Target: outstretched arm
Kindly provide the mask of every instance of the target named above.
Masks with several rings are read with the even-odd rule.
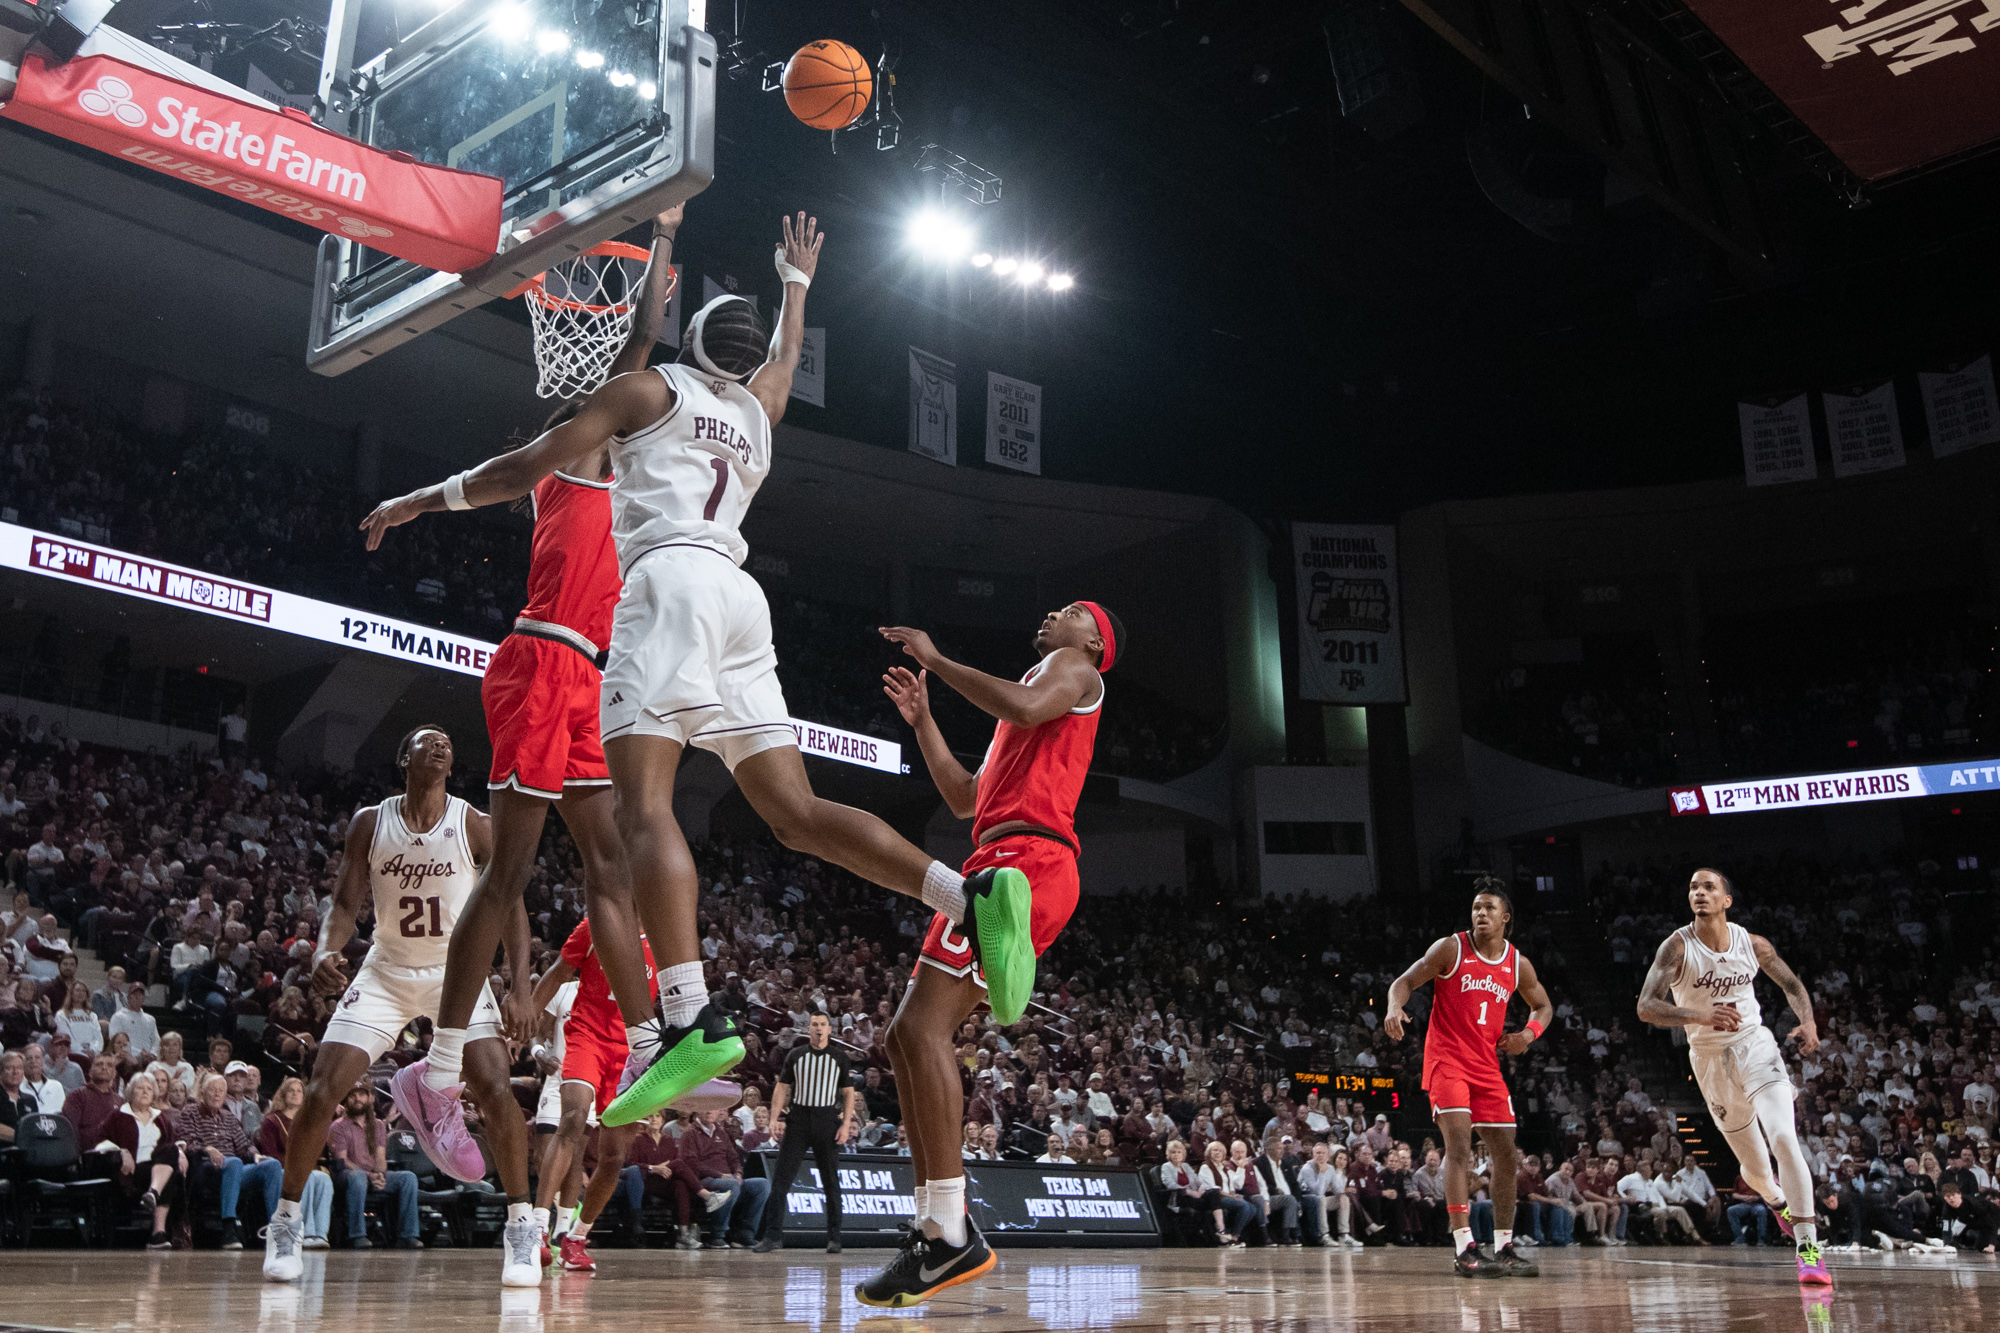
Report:
[[[1724,1032],[1735,1031],[1740,1025],[1740,1016],[1731,1006],[1716,1006],[1706,1013],[1676,1005],[1672,997],[1672,984],[1683,966],[1685,946],[1681,933],[1677,930],[1663,941],[1645,980],[1637,1005],[1637,1016],[1642,1022],[1665,1027],[1696,1025],[1708,1026]]]
[[[1023,727],[1036,726],[1095,700],[1100,687],[1096,667],[1080,649],[1061,647],[1044,659],[1045,668],[1028,684],[1003,680],[943,657],[924,631],[899,626],[879,628],[884,637],[900,645],[925,671],[936,675],[980,709],[999,720]]]
[[[1810,993],[1801,980],[1782,959],[1764,936],[1751,935],[1753,950],[1763,973],[1779,986],[1798,1022],[1795,1033],[1803,1053],[1813,1053],[1820,1046]]]
[[[929,771],[938,790],[956,818],[971,818],[975,809],[978,777],[964,769],[952,754],[933,718],[928,701],[927,672],[911,673],[906,667],[894,666],[884,676],[885,690],[903,718],[915,731]]]
[[[1392,1040],[1401,1040],[1409,1016],[1404,1008],[1415,989],[1445,974],[1456,961],[1456,943],[1452,937],[1443,937],[1434,942],[1422,957],[1394,981],[1389,988],[1387,1009],[1384,1020],[1384,1030]]]
[[[683,219],[684,205],[677,204],[655,217],[650,262],[628,339],[610,366],[606,379],[646,369],[651,350],[663,331],[666,310],[674,281],[671,270],[671,257],[677,229]]]
[[[1510,1055],[1521,1055],[1547,1026],[1553,1016],[1553,1006],[1534,968],[1525,955],[1519,955],[1519,968],[1517,994],[1531,1007],[1529,1026],[1505,1035],[1497,1046],[1501,1052]]]
[[[773,258],[785,280],[781,306],[766,361],[750,378],[746,386],[759,401],[773,426],[784,417],[803,344],[803,312],[808,286],[815,273],[824,234],[817,231],[817,220],[799,211],[796,222],[789,216],[782,220],[783,237]]]
[[[526,494],[553,471],[574,469],[613,437],[635,431],[664,415],[673,406],[673,393],[661,376],[650,374],[623,374],[595,391],[576,414],[522,448],[501,453],[455,478],[380,504],[359,526],[367,532],[367,550],[377,549],[385,532],[422,514],[448,509],[447,490],[456,481],[462,486],[464,507],[480,507],[508,502]]]

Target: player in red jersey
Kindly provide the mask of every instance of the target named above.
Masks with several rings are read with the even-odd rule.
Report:
[[[917,661],[918,672],[895,666],[884,676],[886,692],[916,733],[930,774],[954,815],[973,819],[975,850],[962,869],[967,876],[995,866],[1023,870],[1032,885],[1030,933],[1035,954],[1042,955],[1072,914],[1079,890],[1074,812],[1089,767],[1104,694],[1102,675],[1119,659],[1123,630],[1116,617],[1094,602],[1076,602],[1046,616],[1033,640],[1040,659],[1017,684],[945,659],[922,631],[898,627],[880,631]],[[944,913],[934,917],[911,984],[884,1038],[895,1076],[913,1159],[918,1226],[899,1255],[855,1292],[863,1304],[901,1308],[922,1303],[943,1289],[977,1278],[995,1265],[993,1253],[966,1213],[960,1143],[964,1108],[954,1037],[983,997],[984,981],[969,942]],[[954,758],[929,711],[927,684],[932,673],[998,721],[978,772],[969,774]]]
[[[1429,1026],[1424,1043],[1423,1084],[1445,1143],[1447,1207],[1459,1275],[1472,1277],[1539,1276],[1538,1266],[1514,1249],[1512,1230],[1519,1159],[1511,1097],[1498,1064],[1498,1051],[1517,1056],[1542,1034],[1554,1011],[1532,965],[1508,940],[1513,917],[1511,900],[1496,878],[1478,880],[1471,910],[1472,930],[1440,939],[1390,986],[1384,1028],[1391,1038],[1399,1041],[1410,1018],[1404,1008],[1416,988],[1434,982]],[[1495,1229],[1493,1258],[1485,1258],[1473,1238],[1469,1223],[1472,1131],[1477,1130],[1491,1157],[1491,1187]],[[1531,1008],[1530,1016],[1523,1030],[1505,1032],[1507,1006],[1516,992]]]
[[[583,861],[588,914],[605,946],[598,953],[633,1047],[657,1044],[658,1028],[628,869],[614,821],[614,799],[599,734],[599,697],[603,656],[622,585],[612,537],[609,443],[573,474],[555,472],[536,485],[527,604],[487,669],[481,690],[493,751],[489,785],[495,849],[453,932],[436,1031],[428,1058],[400,1070],[390,1085],[398,1109],[439,1167],[466,1180],[455,1163],[477,1164],[458,1100],[466,1026],[504,929],[512,929],[526,948],[527,926],[521,903],[551,804],[559,810]],[[469,1085],[488,1127],[488,1142],[509,1203],[508,1249],[532,1221],[526,1137],[506,1081],[474,1078]],[[655,218],[650,264],[627,342],[609,368],[610,377],[644,368],[662,327],[671,283],[670,255],[683,209],[678,205]],[[461,508],[442,483],[383,503],[363,522],[369,550],[376,549],[388,527],[421,513]],[[526,995],[509,995],[504,1005],[510,1036],[523,1040],[536,1012]],[[574,414],[580,399],[558,407],[550,426]]]
[[[574,977],[580,983],[563,1025],[563,1059],[560,1073],[561,1120],[542,1157],[536,1219],[543,1224],[560,1185],[569,1178],[573,1163],[581,1159],[587,1125],[593,1111],[600,1116],[615,1096],[629,1054],[624,1024],[593,941],[589,919],[578,924],[562,948],[559,960],[543,975],[534,994],[538,1012],[547,1007],[560,987]],[[558,1263],[568,1271],[595,1271],[586,1247],[589,1229],[611,1199],[637,1124],[600,1129],[597,1167],[586,1186],[578,1219],[562,1238]],[[657,996],[657,977],[651,950],[643,943],[645,972],[652,995]]]

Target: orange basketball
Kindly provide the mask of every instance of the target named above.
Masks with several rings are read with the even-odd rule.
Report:
[[[824,40],[810,43],[792,55],[783,72],[782,84],[788,108],[800,121],[815,129],[838,130],[849,126],[864,114],[872,97],[873,81],[868,63],[856,49],[840,41]]]

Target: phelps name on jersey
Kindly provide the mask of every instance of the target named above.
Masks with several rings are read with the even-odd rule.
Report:
[[[654,367],[675,393],[675,405],[659,420],[626,436],[611,439],[614,482],[612,492],[613,527],[622,569],[628,570],[647,552],[669,546],[695,546],[717,551],[741,567],[749,551],[739,527],[771,466],[771,425],[762,405],[744,386],[675,362]]]

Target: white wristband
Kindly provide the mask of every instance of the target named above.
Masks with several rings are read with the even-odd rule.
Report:
[[[443,485],[443,496],[448,510],[459,511],[467,510],[474,507],[465,497],[465,471],[447,479]]]
[[[333,951],[322,948],[316,948],[312,956],[311,971],[315,972],[326,958],[334,956]]]
[[[774,254],[774,264],[783,281],[788,284],[795,283],[810,288],[811,279],[804,272],[787,262],[783,256],[783,251],[780,247]]]

